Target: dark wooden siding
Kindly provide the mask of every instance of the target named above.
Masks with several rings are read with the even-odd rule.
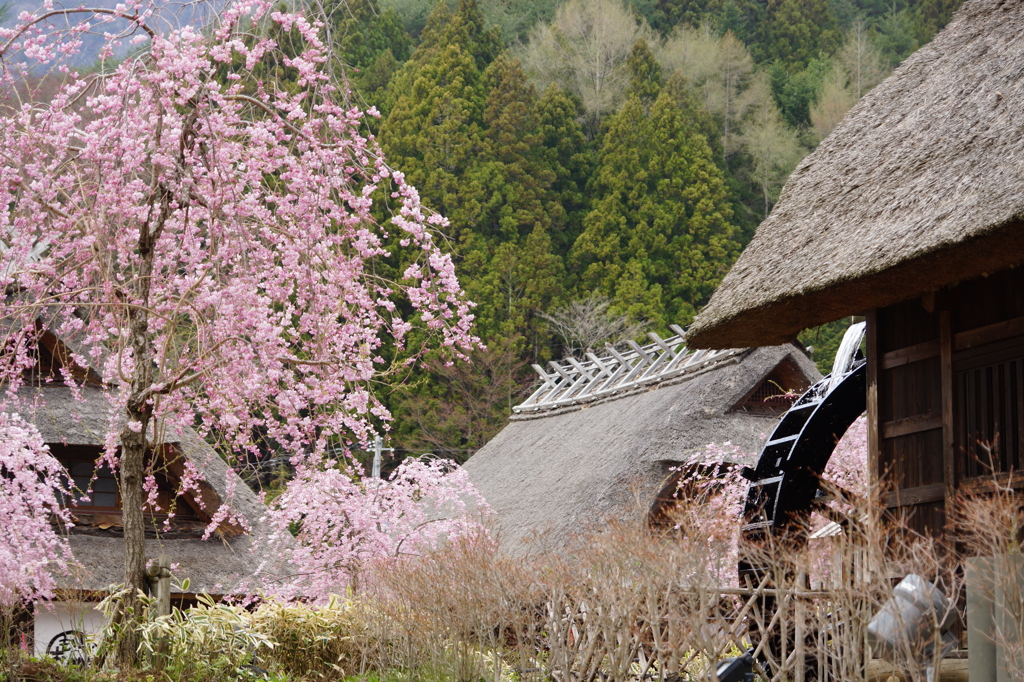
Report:
[[[992,476],[1021,470],[1024,459],[1024,269],[1013,269],[880,309],[868,317],[878,358],[872,367],[876,396],[871,408],[873,461],[879,479],[889,492],[887,502],[893,514],[905,518],[909,526],[918,532],[940,535],[946,531],[946,503],[959,488],[977,487]]]

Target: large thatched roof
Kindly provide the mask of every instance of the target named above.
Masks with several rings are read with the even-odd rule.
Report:
[[[527,552],[535,535],[545,548],[564,549],[574,535],[612,515],[624,518],[649,511],[675,466],[689,461],[708,444],[730,442],[756,455],[762,438],[771,431],[777,417],[745,411],[746,399],[771,376],[794,385],[785,388],[804,388],[821,376],[812,363],[794,344],[726,353],[712,364],[666,376],[662,381],[644,385],[632,384],[597,400],[568,404],[551,403],[535,412],[521,409],[504,429],[465,464],[471,479],[496,513],[502,547],[514,553]],[[736,462],[753,466],[753,461]]]
[[[687,342],[694,347],[721,348],[782,342],[805,328],[933,291],[944,286],[1024,262],[1024,2],[999,0],[970,0],[941,34],[910,57],[895,73],[861,100],[834,131],[791,175],[775,208],[690,329]]]

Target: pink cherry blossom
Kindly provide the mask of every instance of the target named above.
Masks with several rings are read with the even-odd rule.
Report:
[[[702,472],[694,476],[681,478],[679,496],[689,498],[689,503],[681,504],[674,519],[679,529],[687,533],[692,541],[696,539],[703,543],[702,554],[708,557],[707,573],[717,585],[730,585],[736,582],[742,514],[747,494],[748,481],[741,476],[738,467],[722,466],[722,462],[755,461],[755,456],[730,443],[708,445],[679,470]],[[835,485],[861,499],[832,502],[832,506],[841,513],[861,514],[868,499],[869,477],[867,453],[867,420],[863,416],[855,421],[839,441],[822,476],[823,481]],[[812,541],[810,559],[817,579],[826,577],[830,568],[828,541]],[[828,523],[828,519],[813,513],[809,530],[813,532]]]
[[[70,484],[63,467],[49,452],[35,426],[22,420],[17,414],[0,414],[0,527],[3,531],[0,535],[0,609],[7,609],[39,599],[52,598],[57,578],[72,561],[65,530],[72,524],[69,510],[60,506],[64,497],[70,495]]]
[[[417,555],[464,536],[485,534],[489,507],[470,482],[466,471],[443,461],[406,460],[388,480],[363,477],[330,460],[320,466],[303,466],[284,492],[271,505],[266,519],[274,529],[263,551],[276,559],[277,574],[268,575],[263,588],[282,596],[343,594],[346,589],[374,582],[374,572],[395,566],[406,555]],[[290,531],[298,531],[293,542]]]

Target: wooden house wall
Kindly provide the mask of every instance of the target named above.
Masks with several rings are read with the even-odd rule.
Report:
[[[913,530],[940,536],[947,529],[947,503],[956,492],[990,489],[994,476],[1006,478],[1011,471],[1019,471],[1024,463],[1024,267],[1005,271],[868,313],[868,378],[869,444],[872,466],[887,493],[886,504],[895,515],[903,516]]]

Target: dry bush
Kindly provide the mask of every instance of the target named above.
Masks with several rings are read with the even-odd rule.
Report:
[[[391,649],[378,657],[379,665],[463,680],[499,680],[513,672],[517,680],[552,679],[559,681],[706,679],[714,662],[754,646],[766,680],[867,680],[869,674],[865,652],[865,626],[891,597],[895,580],[911,572],[922,576],[956,599],[961,581],[939,542],[914,536],[898,523],[861,524],[836,537],[801,547],[747,547],[743,550],[767,571],[761,585],[737,587],[723,580],[717,554],[732,555],[712,524],[701,525],[698,504],[684,502],[677,512],[679,522],[670,531],[654,531],[636,524],[609,520],[599,532],[583,535],[562,551],[509,556],[484,537],[410,560],[384,577],[371,599],[379,618],[373,640],[391,642]],[[923,682],[928,660],[921,660],[919,642],[909,642],[891,657],[896,672],[912,682]],[[850,516],[861,518],[868,512],[860,510]]]
[[[371,595],[366,597],[374,604],[377,617],[372,624],[376,641],[390,642],[387,650],[376,651],[373,657],[383,669],[396,668],[463,680],[498,679],[511,670],[524,671],[534,666],[530,652],[535,650],[539,635],[537,610],[544,601],[542,587],[524,563],[497,553],[495,545],[487,535],[481,534],[462,539],[440,551],[425,556],[408,558],[399,569],[381,572]]]
[[[659,529],[613,519],[553,553],[541,537],[533,553],[510,554],[485,533],[459,540],[431,554],[407,558],[374,574],[359,593],[321,607],[266,602],[253,611],[211,604],[154,628],[151,635],[169,638],[173,658],[188,665],[171,665],[167,669],[196,672],[194,661],[230,657],[226,672],[249,661],[287,679],[334,679],[360,677],[487,682],[549,680],[568,682],[710,679],[713,663],[753,647],[762,682],[864,682],[896,676],[907,682],[925,682],[942,649],[923,655],[948,613],[936,613],[917,641],[900,641],[883,667],[866,649],[866,626],[891,598],[893,585],[910,572],[930,581],[955,604],[962,603],[962,571],[945,541],[916,535],[897,519],[884,520],[881,509],[846,504],[845,532],[806,543],[741,544],[742,557],[762,570],[741,586],[732,579],[735,550],[708,516],[708,500],[682,500],[670,523]],[[1019,557],[1024,514],[1018,497],[1004,493],[960,501],[961,546],[978,555]],[[1020,581],[1006,577],[1009,608],[999,637],[1014,647],[1024,638]]]

